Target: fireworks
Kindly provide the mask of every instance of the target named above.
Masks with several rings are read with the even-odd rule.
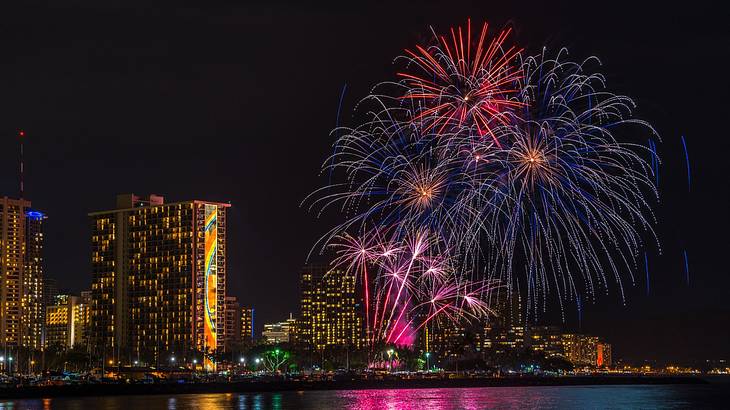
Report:
[[[503,30],[487,44],[488,24],[483,25],[478,42],[472,43],[471,26],[470,20],[464,33],[461,28],[451,30],[450,38],[433,35],[438,38],[437,44],[427,48],[418,45],[415,52],[406,49],[406,59],[415,72],[398,72],[405,93],[399,99],[411,101],[415,114],[410,121],[424,121],[426,131],[436,130],[437,134],[467,128],[479,136],[489,135],[496,145],[501,144],[491,129],[496,125],[506,125],[509,121],[508,113],[512,108],[522,107],[522,103],[509,97],[517,91],[513,84],[520,78],[520,69],[511,63],[521,51],[512,46],[507,49],[503,48],[511,30]]]
[[[566,50],[531,55],[507,43],[511,30],[503,30],[490,38],[486,23],[478,36],[472,37],[471,24],[451,30],[449,36],[436,35],[432,46],[418,46],[398,60],[406,64],[397,74],[399,81],[381,83],[360,103],[371,108],[367,120],[353,128],[337,128],[334,154],[326,160],[325,170],[342,181],[315,191],[310,204],[323,210],[336,205],[347,220],[322,237],[323,244],[337,247],[339,263],[358,276],[365,289],[368,330],[373,342],[404,343],[436,316],[453,320],[488,315],[488,294],[497,286],[526,291],[528,314],[547,310],[547,295],[554,294],[559,303],[608,291],[612,284],[622,292],[626,275],[632,282],[638,256],[642,254],[644,233],[654,238],[650,198],[657,198],[658,160],[653,140],[649,148],[635,141],[658,137],[650,124],[632,117],[633,100],[607,91],[605,77],[591,69],[599,63],[594,57],[579,63],[568,59]]]
[[[436,317],[445,317],[452,320],[482,318],[491,312],[485,300],[494,286],[493,282],[486,280],[469,280],[464,278],[449,264],[451,260],[448,249],[439,248],[443,244],[438,236],[425,231],[415,231],[401,239],[399,235],[374,229],[357,238],[344,234],[335,239],[333,245],[338,256],[334,264],[346,267],[350,273],[358,276],[364,288],[367,333],[371,345],[380,342],[398,345],[411,345],[418,331]],[[375,291],[370,293],[370,283]]]

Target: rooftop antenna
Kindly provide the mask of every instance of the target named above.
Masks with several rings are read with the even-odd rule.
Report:
[[[24,142],[25,132],[21,128],[18,132],[20,143],[20,200],[24,199]]]

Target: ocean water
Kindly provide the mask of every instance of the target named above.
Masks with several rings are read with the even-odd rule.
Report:
[[[4,401],[0,399],[0,410],[39,409],[74,409],[146,410],[165,409],[173,410],[194,409],[212,410],[223,409],[247,410],[272,409],[374,409],[422,410],[443,409],[578,409],[695,409],[730,408],[730,383],[704,385],[563,386],[555,387],[504,387],[373,390],[312,391],[269,393],[238,393],[170,395],[87,397],[73,398],[56,398]]]

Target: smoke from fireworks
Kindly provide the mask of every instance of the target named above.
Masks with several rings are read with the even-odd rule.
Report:
[[[553,294],[563,308],[565,301],[587,296],[590,301],[613,285],[622,293],[626,274],[632,282],[646,231],[654,238],[649,196],[656,199],[657,148],[634,142],[657,136],[650,124],[632,117],[633,100],[607,91],[605,77],[593,70],[599,60],[570,61],[564,48],[551,55],[546,49],[533,56],[507,43],[510,29],[489,38],[486,23],[478,36],[472,36],[471,24],[451,30],[450,36],[434,35],[433,45],[416,47],[397,60],[406,64],[397,74],[398,81],[381,83],[360,103],[369,108],[367,119],[354,128],[337,128],[334,154],[325,162],[325,172],[342,179],[313,193],[310,204],[322,210],[337,206],[347,220],[329,231],[321,241],[338,249],[338,262],[359,277],[364,288],[369,336],[373,342],[401,343],[438,316],[454,320],[488,314],[487,298],[497,282],[511,294],[515,288],[527,292],[527,313],[537,314],[547,309],[547,296]]]

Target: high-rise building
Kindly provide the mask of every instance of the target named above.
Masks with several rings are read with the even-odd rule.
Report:
[[[291,313],[289,319],[284,321],[270,324],[264,324],[264,329],[262,333],[262,336],[264,343],[269,344],[288,343],[293,342],[296,331],[296,320]]]
[[[31,201],[4,197],[0,201],[0,345],[4,347],[27,347],[33,349],[42,349],[43,341],[44,308],[43,299],[43,227],[46,215],[31,209]]]
[[[213,353],[224,350],[225,335],[226,245],[226,210],[229,204],[195,200],[165,204],[163,197],[155,195],[143,198],[127,194],[118,196],[116,209],[88,214],[91,220],[92,268],[91,343],[97,354],[106,357],[114,357],[123,362],[137,361],[151,363],[159,362],[173,355],[186,361],[202,352],[206,368],[213,369]]]
[[[225,298],[225,321],[224,325],[225,341],[225,351],[229,352],[239,347],[241,343],[241,309],[236,297],[230,296]]]
[[[301,291],[301,316],[298,330],[301,343],[315,350],[322,350],[332,346],[346,346],[357,349],[364,345],[365,334],[362,304],[357,294],[354,275],[348,275],[343,269],[329,269],[328,265],[310,264],[303,268],[300,281]]]
[[[243,307],[241,310],[241,335],[240,339],[244,347],[248,348],[252,346],[254,341],[254,308]]]

